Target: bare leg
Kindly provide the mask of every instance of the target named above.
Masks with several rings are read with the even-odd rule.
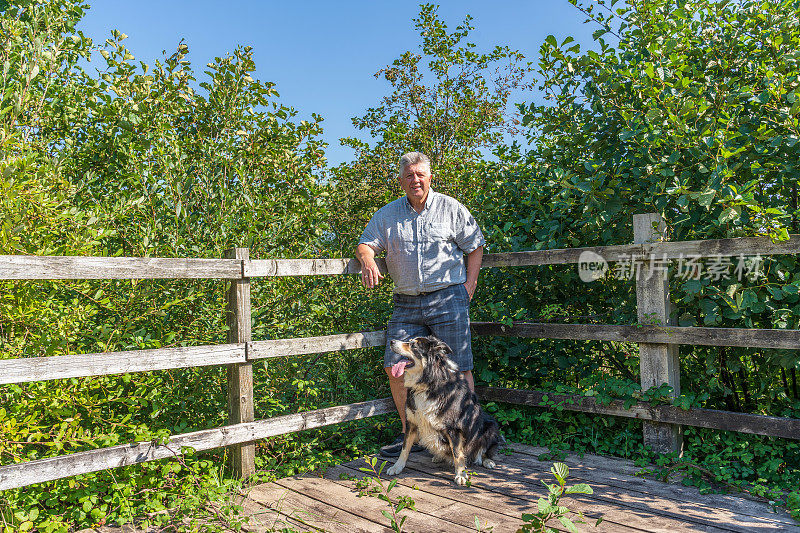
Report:
[[[418,435],[416,425],[411,424],[405,436],[402,450],[400,455],[394,465],[387,470],[387,475],[393,476],[399,474],[405,467],[411,448],[416,441]]]
[[[406,433],[406,421],[405,410],[407,394],[407,390],[404,384],[404,380],[402,377],[396,378],[391,375],[391,367],[385,367],[385,371],[389,379],[389,383],[392,397],[401,421],[403,433]]]
[[[463,374],[468,384],[470,391],[474,392],[474,382],[473,375],[471,370],[467,370],[469,371],[464,371]]]

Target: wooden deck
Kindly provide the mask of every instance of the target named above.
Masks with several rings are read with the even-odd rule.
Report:
[[[592,486],[594,494],[565,498],[562,503],[571,509],[580,510],[587,516],[587,524],[579,525],[580,531],[615,532],[645,531],[650,532],[800,532],[800,525],[784,512],[773,512],[768,504],[731,495],[702,495],[694,488],[637,477],[638,468],[629,461],[598,456],[573,456],[564,459],[570,468],[569,485],[584,481]],[[522,524],[521,514],[536,511],[536,500],[547,492],[540,481],[554,482],[549,472],[552,462],[536,459],[545,449],[513,444],[510,456],[501,455],[498,467],[495,471],[475,467],[470,488],[453,485],[451,467],[433,464],[426,453],[413,454],[397,485],[390,493],[393,497],[408,496],[414,500],[416,509],[402,512],[408,517],[403,530],[420,533],[476,531],[475,516],[485,531],[514,532]],[[260,532],[287,527],[300,531],[361,532],[387,532],[389,521],[381,512],[389,509],[387,503],[375,497],[358,497],[355,479],[367,475],[358,469],[367,465],[363,459],[327,469],[323,477],[316,475],[295,476],[251,488],[243,504],[250,518],[247,530]],[[600,515],[604,520],[596,529],[593,524]]]

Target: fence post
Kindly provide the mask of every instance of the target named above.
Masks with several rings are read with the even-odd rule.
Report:
[[[228,425],[254,421],[253,379],[252,362],[227,364]],[[251,307],[249,278],[233,279],[226,295],[226,321],[228,328],[227,343],[243,343],[251,341]],[[230,466],[235,476],[242,478],[247,478],[255,473],[255,444],[251,442],[231,446]],[[245,260],[249,259],[249,248],[233,248],[226,251],[225,257]]]
[[[671,305],[669,300],[668,263],[657,257],[649,257],[642,261],[636,275],[636,291],[638,318],[640,324],[670,324]],[[680,374],[678,344],[668,344],[639,343],[641,387],[643,391],[666,383],[672,387],[674,396],[680,395]],[[644,443],[659,453],[682,452],[682,426],[655,422],[643,421],[643,429]],[[635,244],[666,240],[666,223],[658,213],[634,214],[633,219]]]

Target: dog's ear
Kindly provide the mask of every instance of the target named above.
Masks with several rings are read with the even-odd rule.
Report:
[[[432,342],[432,348],[439,354],[447,356],[453,353],[452,349],[443,341],[432,335],[427,338]]]

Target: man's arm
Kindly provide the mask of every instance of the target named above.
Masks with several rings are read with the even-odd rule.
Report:
[[[467,255],[466,264],[467,274],[467,278],[464,285],[468,293],[471,300],[477,287],[478,278],[483,256],[483,246],[480,246],[468,254]]]
[[[362,283],[366,288],[374,288],[384,277],[380,272],[375,259],[375,250],[367,244],[361,243],[356,248],[355,254],[362,267],[361,277]]]

